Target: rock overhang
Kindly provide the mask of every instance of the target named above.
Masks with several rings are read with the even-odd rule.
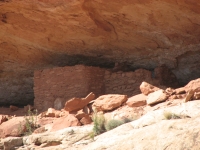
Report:
[[[139,68],[143,68],[152,70],[160,65],[165,64],[175,73],[181,84],[185,84],[190,80],[199,77],[200,73],[198,67],[200,63],[199,57],[200,53],[200,37],[199,20],[200,6],[194,1],[182,1],[174,2],[165,0],[163,1],[147,0],[142,2],[125,0],[123,2],[119,0],[106,2],[102,0],[90,1],[92,0],[82,0],[78,1],[74,0],[58,1],[49,0],[19,1],[6,1],[0,1],[0,64],[1,90],[3,94],[0,99],[5,102],[14,99],[18,103],[24,99],[28,101],[33,101],[33,74],[34,70],[53,67],[70,65],[83,64],[91,66],[113,67],[115,62],[126,62],[132,70]]]

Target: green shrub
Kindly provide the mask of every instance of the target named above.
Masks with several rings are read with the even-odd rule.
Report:
[[[37,110],[33,111],[33,112],[29,109],[27,113],[28,114],[24,116],[25,120],[25,128],[23,128],[21,122],[19,127],[18,131],[19,129],[19,133],[21,133],[23,135],[28,135],[32,134],[32,133],[35,129],[39,127],[37,124]]]
[[[125,123],[125,122],[121,120],[117,120],[113,119],[108,121],[107,121],[105,125],[106,132],[107,131],[112,130],[113,129]]]
[[[92,119],[94,123],[93,132],[94,136],[98,135],[104,132],[105,132],[105,128],[104,123],[105,125],[105,119],[103,115],[104,114],[98,114],[95,112],[92,117]]]
[[[92,140],[94,140],[94,137],[105,132],[113,129],[125,123],[127,123],[133,121],[133,119],[125,118],[123,120],[119,120],[113,119],[106,121],[103,114],[99,114],[96,112],[95,111],[92,117],[93,123],[94,123],[93,130],[90,134],[89,132],[89,135]]]

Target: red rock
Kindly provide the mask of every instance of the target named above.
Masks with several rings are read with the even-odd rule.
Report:
[[[194,95],[194,90],[192,89],[189,91],[188,91],[184,100],[184,102],[188,102],[188,101],[192,100],[192,98]]]
[[[152,93],[149,94],[147,98],[147,104],[150,105],[156,104],[164,101],[168,98],[166,94],[165,95],[164,90],[159,90],[157,91],[156,91]]]
[[[46,131],[45,127],[39,127],[41,128],[37,128],[33,133],[38,134],[38,133],[42,133]]]
[[[58,119],[58,118],[49,117],[45,118],[46,117],[42,118],[38,118],[37,123],[38,125],[42,127],[43,126],[44,126],[48,124],[53,124],[54,121]]]
[[[82,110],[79,110],[75,116],[78,120],[80,120],[84,117],[89,115]]]
[[[93,123],[92,122],[92,120],[90,116],[88,115],[84,117],[80,120],[81,124],[85,125]]]
[[[103,111],[112,110],[120,106],[125,102],[127,101],[127,95],[110,94],[109,94],[107,95],[103,95],[97,98],[94,102],[92,106],[94,111],[95,108],[98,111]]]
[[[60,117],[60,115],[61,111],[56,110],[53,108],[49,108],[46,113],[45,116],[46,117],[56,117],[56,118]]]
[[[199,89],[200,87],[200,78],[198,78],[198,79],[190,81],[185,87],[184,87],[186,92],[190,91],[191,90],[197,91],[195,90],[199,91],[198,87]]]
[[[70,112],[75,111],[82,109],[91,101],[95,98],[95,95],[91,92],[90,94],[85,97],[87,98],[73,98],[69,100],[65,103],[65,108],[64,108],[65,110]]]
[[[185,89],[186,88],[183,87],[175,89],[176,94],[182,94],[186,93]]]
[[[147,96],[146,96],[143,94],[140,94],[133,96],[129,98],[128,99],[126,103],[129,107],[137,107],[146,105],[146,102]]]
[[[167,88],[165,91],[165,93],[169,96],[175,94],[177,92],[175,90],[171,88]]]
[[[69,113],[69,112],[63,109],[61,109],[60,116],[61,117],[67,116]]]
[[[195,92],[193,98],[193,99],[198,100],[200,100],[200,92]]]
[[[55,131],[63,129],[68,127],[75,126],[79,126],[81,125],[77,118],[75,116],[71,114],[69,114],[69,115],[65,117],[59,118],[53,123],[51,131]]]
[[[19,108],[16,106],[10,105],[10,111],[17,111]]]
[[[10,136],[17,137],[21,135],[25,130],[25,121],[24,117],[15,117],[1,124],[0,129],[0,138],[4,138]]]
[[[140,84],[140,89],[143,94],[146,95],[147,95],[158,90],[159,90],[159,88],[152,85],[146,82],[142,82],[141,86]]]

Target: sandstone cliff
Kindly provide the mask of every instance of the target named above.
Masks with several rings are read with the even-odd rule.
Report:
[[[117,0],[113,1],[97,0],[15,0],[0,0],[0,92],[0,103],[8,104],[13,103],[21,104],[28,103],[33,100],[33,71],[37,69],[68,65],[83,64],[95,66],[109,67],[113,67],[115,62],[125,62],[130,65],[130,69],[143,68],[151,70],[160,65],[165,64],[175,73],[181,84],[185,84],[190,80],[199,77],[200,73],[198,67],[200,64],[200,43],[200,4],[195,0],[142,0]]]

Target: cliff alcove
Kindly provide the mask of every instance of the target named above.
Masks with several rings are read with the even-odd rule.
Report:
[[[26,0],[4,0],[0,2],[0,101],[0,105],[7,105],[11,104],[20,105],[25,105],[29,103],[33,103],[34,96],[33,91],[33,76],[35,70],[58,67],[69,66],[80,64],[110,68],[114,67],[115,62],[123,63],[126,62],[133,71],[139,68],[154,70],[155,68],[164,64],[175,74],[180,84],[183,85],[200,76],[200,72],[199,68],[200,62],[199,55],[200,57],[200,5],[194,0],[187,1],[183,0],[172,1],[166,0],[146,0],[142,1],[136,0],[117,0],[113,1],[95,0],[36,0],[32,1]]]

